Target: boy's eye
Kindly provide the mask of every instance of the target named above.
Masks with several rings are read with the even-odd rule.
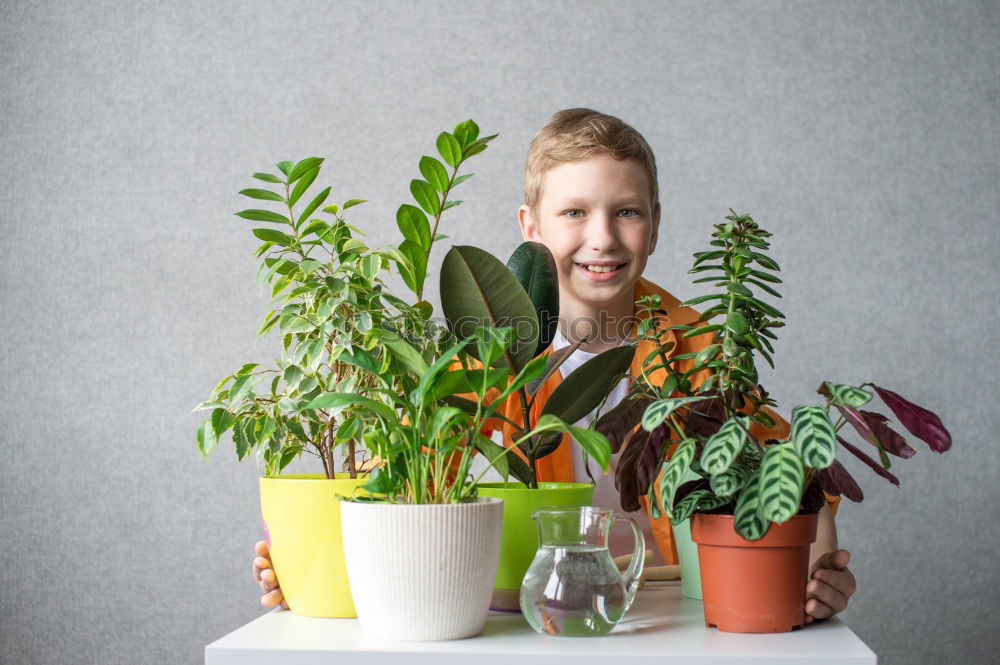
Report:
[[[620,213],[631,213],[633,214],[625,215],[627,217],[634,217],[639,215],[639,211],[635,209],[623,209]]]
[[[583,211],[579,209],[569,209],[571,210],[567,210],[564,214],[565,214],[570,218],[575,219],[579,217],[573,214],[574,213],[578,213],[582,216]]]

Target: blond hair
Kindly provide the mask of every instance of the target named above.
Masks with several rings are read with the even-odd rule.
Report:
[[[585,108],[574,108],[557,111],[547,124],[536,133],[530,145],[525,161],[524,184],[525,204],[537,218],[544,176],[548,171],[562,163],[584,159],[597,154],[608,154],[617,159],[634,159],[641,165],[649,181],[651,206],[655,208],[659,201],[657,174],[654,154],[643,136],[632,127],[616,117]]]

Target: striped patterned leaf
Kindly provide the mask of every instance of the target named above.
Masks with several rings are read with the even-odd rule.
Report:
[[[798,406],[793,409],[791,427],[791,440],[795,450],[806,466],[815,469],[823,469],[828,467],[834,460],[836,448],[836,434],[824,408],[817,406]]]
[[[754,541],[763,537],[769,529],[771,522],[761,515],[760,506],[759,483],[751,479],[739,497],[734,513],[734,526],[737,533],[746,540]]]
[[[842,384],[837,384],[829,382],[825,382],[825,386],[828,393],[834,403],[853,407],[857,408],[866,405],[873,397],[872,393],[865,389]]]
[[[697,507],[700,500],[711,495],[710,491],[706,489],[700,489],[692,492],[682,499],[669,513],[672,523],[678,524],[688,519]]]
[[[752,474],[751,469],[745,465],[736,463],[720,475],[713,475],[710,479],[710,488],[717,496],[727,498],[731,497],[742,488]]]
[[[668,461],[663,464],[659,480],[660,499],[663,512],[670,513],[669,507],[673,502],[674,495],[691,463],[694,457],[696,443],[694,439],[689,438],[683,440],[677,447]]]
[[[718,431],[708,439],[700,459],[701,466],[712,476],[725,472],[732,464],[742,449],[746,441],[746,431],[749,426],[748,417],[739,415],[730,419],[722,425]]]
[[[662,399],[653,402],[645,409],[641,420],[643,429],[650,432],[663,423],[672,412],[682,405],[704,399],[701,397],[685,397],[679,398]]]
[[[759,488],[760,513],[764,518],[776,523],[784,523],[798,512],[803,488],[804,472],[802,461],[796,453],[791,442],[768,446],[760,469]]]

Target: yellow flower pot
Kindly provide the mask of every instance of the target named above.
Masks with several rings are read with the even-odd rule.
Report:
[[[347,474],[338,474],[333,481],[320,474],[292,474],[260,478],[261,507],[273,566],[286,601],[294,613],[310,617],[339,618],[355,617],[356,613],[349,586],[344,559],[341,530],[340,498],[353,496],[356,489],[368,481],[367,476],[351,480]]]

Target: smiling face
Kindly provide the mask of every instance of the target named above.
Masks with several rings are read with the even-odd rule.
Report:
[[[592,317],[597,320],[602,310],[614,316],[631,316],[633,309],[633,287],[642,274],[649,256],[655,248],[660,213],[659,204],[650,200],[650,187],[642,167],[634,159],[618,160],[606,153],[584,159],[561,164],[545,173],[536,217],[526,205],[519,208],[519,219],[524,239],[543,243],[552,252],[558,269],[561,317]]]

